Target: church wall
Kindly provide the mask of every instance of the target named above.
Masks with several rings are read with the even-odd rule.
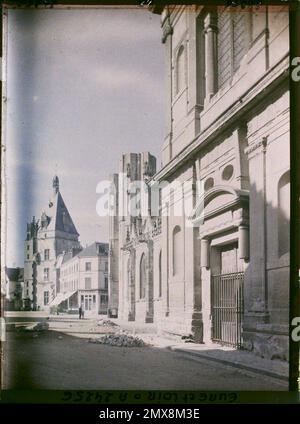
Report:
[[[249,144],[248,153],[250,180],[250,258],[249,271],[245,276],[245,344],[247,348],[267,357],[277,356],[282,359],[287,358],[288,347],[289,291],[289,248],[282,255],[280,251],[282,242],[279,238],[280,230],[280,209],[278,188],[281,179],[289,169],[289,99],[287,87],[283,86],[270,100],[272,100],[248,122],[248,140]],[[289,238],[289,228],[287,223],[284,233]],[[265,147],[261,147],[261,141],[265,136]],[[285,199],[289,206],[289,198]],[[285,209],[289,209],[288,205]]]
[[[170,21],[173,28],[173,35],[168,37],[165,41],[167,59],[172,51],[172,61],[168,63],[173,71],[168,73],[172,79],[172,97],[168,96],[169,102],[166,108],[171,110],[171,115],[167,117],[171,122],[171,128],[163,147],[163,165],[165,165],[192,141],[195,136],[207,129],[232,106],[238,107],[237,101],[253,84],[257,84],[261,77],[276,64],[283,60],[287,61],[288,23],[288,13],[279,11],[283,8],[274,8],[268,14],[262,10],[253,14],[252,32],[248,35],[252,40],[249,50],[241,61],[239,69],[235,73],[230,81],[223,86],[209,99],[203,100],[205,89],[203,85],[204,75],[202,60],[205,53],[203,43],[198,35],[203,29],[197,29],[196,16],[203,16],[195,9],[179,9],[172,12],[170,16]],[[180,93],[176,93],[176,56],[180,45],[184,45],[186,49],[185,62],[185,87]],[[216,68],[210,72],[216,72]],[[165,27],[167,19],[163,24]],[[275,77],[271,76],[270,80]]]
[[[162,255],[162,238],[161,234],[154,237],[153,242],[153,286],[154,284],[153,291],[153,298],[154,318],[154,322],[156,325],[158,330],[161,330],[162,326],[162,320],[164,319],[165,307],[163,300],[163,256],[160,261],[160,254]]]
[[[289,17],[288,13],[284,7],[281,6],[274,8],[271,7],[268,13],[269,42],[269,62],[270,68],[279,61],[286,52],[287,48],[287,42],[289,39]]]
[[[128,289],[128,268],[129,252],[122,250],[124,243],[125,238],[124,236],[125,228],[122,221],[120,221],[119,226],[119,238],[120,242],[118,251],[119,265],[119,278],[118,276],[119,284],[119,294],[118,317],[125,320],[129,319],[128,318],[128,296],[129,298]]]
[[[210,61],[214,56],[211,34],[215,29],[212,14],[206,21],[206,46],[212,50],[204,52],[200,34],[203,8],[175,7],[168,18],[163,13],[162,24],[166,51],[168,80],[167,87],[167,132],[162,149],[163,169],[154,176],[154,180],[180,183],[201,182],[200,193],[196,194],[194,185],[190,185],[190,193],[182,192],[178,195],[162,190],[162,220],[161,235],[146,242],[140,242],[126,220],[119,225],[120,234],[119,305],[122,319],[129,320],[130,298],[127,270],[133,271],[135,310],[130,318],[142,323],[147,315],[148,299],[139,299],[140,281],[140,260],[143,253],[148,257],[148,269],[153,258],[153,302],[154,320],[158,330],[182,335],[193,334],[198,341],[212,342],[212,312],[211,297],[212,277],[219,274],[244,273],[244,298],[243,347],[262,356],[287,359],[289,255],[288,249],[281,251],[287,244],[281,226],[288,230],[288,211],[289,127],[288,85],[286,75],[288,64],[288,27],[287,14],[276,16],[279,9],[267,13],[263,10],[253,13],[253,22],[245,30],[251,39],[248,50],[242,58],[236,71],[225,84],[214,92],[204,93],[213,83],[211,75],[217,68],[206,74],[204,82],[203,55]],[[191,213],[182,210],[192,198],[192,206],[198,205],[202,194],[205,207],[203,220],[193,228],[185,217]],[[161,294],[159,287],[160,282],[159,253],[162,249],[161,272]],[[178,69],[184,74],[178,91]],[[180,49],[184,55],[181,63]],[[130,241],[126,240],[128,229]]]
[[[109,255],[108,259],[109,277],[109,296],[108,315],[118,313],[119,301],[119,228],[118,187],[118,174],[113,174],[110,178],[110,180],[114,185],[116,192],[114,207],[114,215],[109,217]]]
[[[195,265],[199,260],[196,255],[194,241],[195,229],[189,226],[186,220],[188,214],[191,213],[193,206],[193,191],[191,183],[193,182],[193,166],[187,165],[180,170],[170,181],[172,188],[172,180],[180,184],[181,190],[176,195],[176,191],[172,194],[168,189],[163,192],[163,204],[165,205],[163,209],[168,216],[163,216],[162,221],[162,268],[163,290],[163,298],[161,301],[161,309],[166,312],[161,314],[162,318],[162,329],[178,334],[186,334],[190,332],[193,317],[194,307],[194,285],[200,285],[199,277],[195,273]],[[175,252],[179,247],[179,253]]]
[[[142,255],[145,255],[146,261],[146,286],[148,283],[148,277],[149,269],[152,264],[149,264],[148,253],[148,249],[145,243],[140,243],[142,244],[138,245],[137,244],[135,256],[136,255],[135,279],[135,313],[136,311],[135,320],[138,322],[145,322],[146,320],[147,302],[146,295],[141,298],[140,293],[140,286],[141,282],[140,267]]]

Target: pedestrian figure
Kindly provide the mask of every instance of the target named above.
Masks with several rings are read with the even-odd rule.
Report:
[[[79,319],[81,319],[83,315],[83,311],[81,305],[79,308]]]

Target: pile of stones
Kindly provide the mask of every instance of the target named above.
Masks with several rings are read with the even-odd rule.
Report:
[[[26,331],[44,331],[49,329],[49,324],[46,322],[38,322],[37,324],[33,324],[25,327],[21,327],[21,330]]]
[[[182,341],[183,339],[185,343],[195,343],[195,340],[193,335],[191,334],[189,335],[184,335],[181,337]]]
[[[114,327],[118,326],[117,324],[110,320],[106,320],[102,319],[97,322],[98,327],[99,326],[110,327]]]
[[[97,339],[90,339],[89,342],[94,343],[101,344],[105,344],[113,346],[124,347],[141,347],[145,346],[145,344],[143,340],[138,337],[130,335],[124,333],[120,333],[118,334],[109,334]]]

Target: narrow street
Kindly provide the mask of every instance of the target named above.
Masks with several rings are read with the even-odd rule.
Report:
[[[58,331],[52,331],[50,322],[50,330],[38,332],[24,332],[16,329],[7,332],[5,354],[5,388],[11,389],[125,389],[206,390],[285,390],[284,382],[273,378],[238,369],[225,365],[211,362],[201,358],[197,358],[162,348],[150,346],[129,348],[89,343],[88,338],[76,333],[71,335]]]

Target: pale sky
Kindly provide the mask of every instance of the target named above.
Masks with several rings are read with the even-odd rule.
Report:
[[[108,241],[108,221],[96,215],[96,203],[99,196],[96,192],[97,183],[108,178],[111,173],[118,172],[119,160],[122,153],[148,151],[155,155],[160,163],[160,152],[164,135],[164,47],[161,43],[160,17],[142,8],[132,9],[57,10],[9,10],[7,74],[7,122],[6,153],[8,222],[7,227],[7,266],[23,266],[23,245],[26,234],[26,223],[34,215],[38,218],[52,193],[52,177],[57,174],[60,180],[60,190],[78,231],[83,246],[94,241]]]

